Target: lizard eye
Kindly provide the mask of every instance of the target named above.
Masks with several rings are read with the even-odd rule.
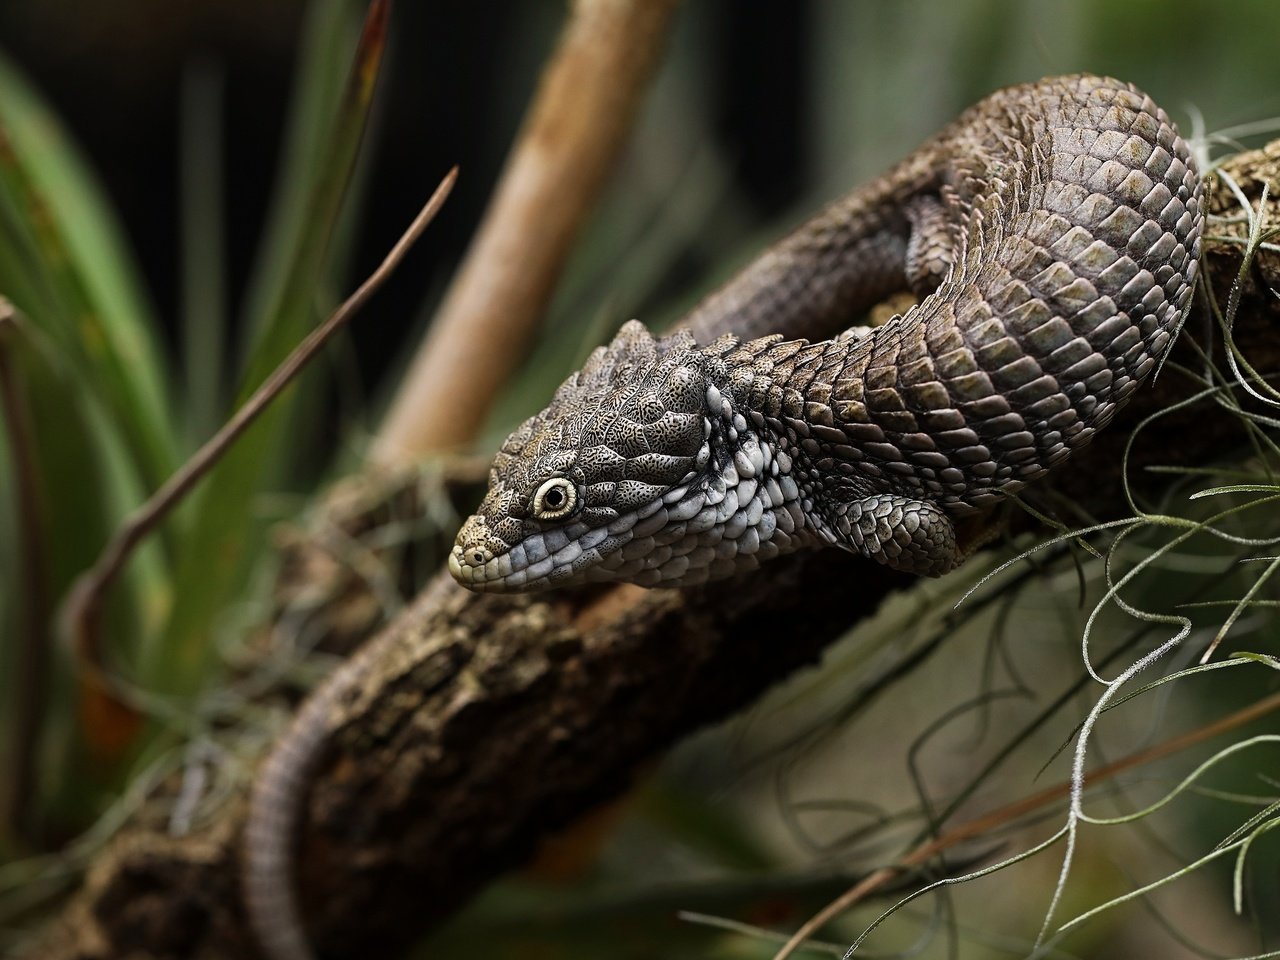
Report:
[[[532,513],[539,520],[553,520],[567,516],[576,508],[578,496],[576,486],[565,477],[553,477],[543,482],[534,495]]]

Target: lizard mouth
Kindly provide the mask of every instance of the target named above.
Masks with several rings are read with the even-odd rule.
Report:
[[[546,588],[593,579],[589,574],[596,570],[605,573],[601,563],[608,555],[616,552],[631,539],[628,531],[611,532],[608,528],[589,529],[578,523],[577,528],[555,529],[530,535],[513,547],[496,554],[487,548],[470,546],[460,541],[451,550],[448,560],[450,572],[457,581],[470,589],[482,592],[512,592]]]
[[[512,547],[495,534],[483,514],[473,516],[464,524],[448,560],[451,573],[458,582],[475,591],[500,593],[532,591],[603,581],[622,581],[648,587],[689,585],[726,577],[782,553],[795,550],[809,540],[798,487],[789,474],[790,457],[750,438],[716,473],[693,478],[603,526],[592,527],[580,520],[532,532]]]

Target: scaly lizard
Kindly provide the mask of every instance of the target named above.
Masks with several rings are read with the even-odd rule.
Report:
[[[836,546],[923,576],[944,574],[963,560],[970,546],[955,526],[1062,463],[1104,426],[1156,367],[1178,333],[1199,266],[1204,197],[1192,154],[1164,112],[1134,87],[1114,80],[1079,74],[1001,90],[976,105],[883,177],[839,200],[770,249],[693,312],[675,333],[657,339],[632,321],[505,442],[493,465],[488,495],[460,532],[448,564],[455,578],[476,591],[534,590],[600,580],[678,587],[724,577],[803,547]],[[378,651],[365,648],[321,686],[265,762],[250,802],[243,877],[249,920],[270,960],[312,958],[292,887],[290,850],[310,770],[323,752],[329,709],[358,684]],[[923,296],[918,305],[874,330],[849,326],[869,305],[906,286]]]
[[[456,580],[475,590],[515,592],[607,579],[651,586],[682,586],[731,575],[803,547],[835,545],[904,571],[933,576],[948,572],[967,555],[954,521],[975,514],[1059,465],[1103,427],[1157,365],[1175,336],[1195,282],[1203,217],[1201,188],[1191,153],[1163,112],[1127,83],[1073,75],[1003,90],[983,101],[885,177],[836,203],[773,248],[691,317],[685,329],[657,340],[633,320],[559,389],[548,408],[525,422],[504,444],[492,468],[488,495],[460,532],[448,563]],[[905,283],[925,295],[919,304],[881,326],[810,343],[799,332],[851,324],[868,300]],[[704,343],[698,333],[728,326],[734,331]]]

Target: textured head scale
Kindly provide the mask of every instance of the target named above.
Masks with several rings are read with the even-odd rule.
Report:
[[[706,473],[712,459],[711,422],[707,410],[709,378],[724,371],[721,356],[700,351],[687,333],[655,340],[640,322],[625,323],[611,344],[594,351],[585,365],[558,389],[547,409],[528,420],[506,440],[491,469],[489,490],[477,513],[463,525],[450,558],[450,569],[459,581],[475,589],[502,591],[524,590],[595,580],[631,579],[641,568],[624,560],[623,552],[647,519],[686,497],[690,486]]]

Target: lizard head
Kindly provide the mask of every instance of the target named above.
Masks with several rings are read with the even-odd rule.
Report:
[[[488,495],[460,531],[448,562],[454,578],[474,590],[502,592],[525,591],[595,581],[627,581],[649,586],[693,582],[732,571],[712,568],[723,557],[701,539],[714,539],[713,527],[737,510],[737,498],[727,503],[725,472],[733,473],[734,453],[725,443],[748,439],[732,428],[733,415],[720,393],[727,371],[723,350],[699,349],[687,332],[656,339],[639,323],[632,320],[559,388],[547,409],[523,423],[504,443],[491,469]]]

